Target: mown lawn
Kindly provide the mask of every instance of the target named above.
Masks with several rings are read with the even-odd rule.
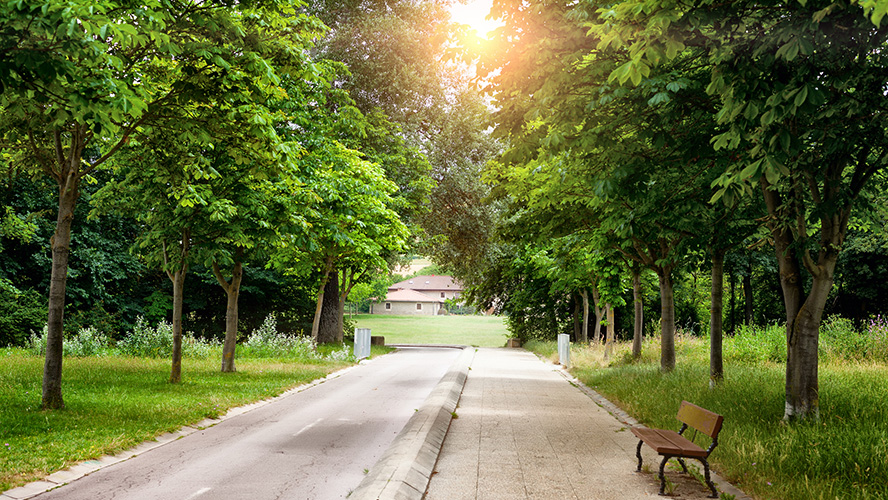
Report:
[[[225,413],[228,409],[271,397],[350,365],[346,362],[325,360],[238,359],[238,373],[222,374],[219,369],[221,353],[204,359],[186,358],[183,362],[183,382],[175,385],[169,384],[170,360],[120,356],[65,358],[63,372],[63,393],[66,409],[56,411],[40,410],[43,358],[19,349],[0,349],[0,492],[18,486],[80,462],[121,451],[164,433]]]
[[[649,427],[677,429],[676,412],[681,401],[687,400],[726,416],[719,444],[711,457],[714,469],[726,479],[759,499],[886,499],[888,493],[888,365],[876,362],[827,361],[820,364],[820,421],[790,424],[783,421],[785,365],[772,361],[731,359],[734,339],[726,339],[725,382],[714,389],[709,388],[708,345],[703,339],[677,338],[677,369],[666,375],[659,371],[659,343],[649,341],[641,362],[632,362],[628,359],[629,345],[622,345],[611,362],[603,362],[601,348],[573,346],[571,354],[572,373],[585,384],[599,392]],[[553,358],[554,343],[530,343],[527,347],[545,357]],[[697,442],[708,446],[708,437]]]
[[[372,335],[385,337],[386,344],[430,344],[469,345],[479,347],[503,347],[509,335],[503,318],[495,316],[461,315],[435,316],[398,316],[361,314],[354,317],[357,327],[371,329]]]

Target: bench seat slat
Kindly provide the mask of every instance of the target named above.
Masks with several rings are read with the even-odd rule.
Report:
[[[644,442],[659,454],[664,455],[671,455],[694,458],[704,458],[708,456],[707,451],[691,441],[674,431],[669,430],[653,429],[634,427],[630,429],[640,440]]]

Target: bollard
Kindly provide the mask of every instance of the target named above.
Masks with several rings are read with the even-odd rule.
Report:
[[[355,328],[354,355],[358,360],[370,357],[371,333],[371,329],[365,328]]]
[[[558,346],[559,360],[560,364],[566,368],[570,368],[570,347],[569,334],[558,334]]]

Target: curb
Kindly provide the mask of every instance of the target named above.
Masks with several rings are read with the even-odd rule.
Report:
[[[160,435],[153,439],[142,443],[133,448],[122,451],[114,455],[106,455],[97,459],[84,461],[65,469],[54,473],[41,479],[0,493],[0,500],[26,500],[69,483],[100,470],[135,457],[139,455],[194,433],[216,425],[226,420],[259,408],[280,399],[308,389],[331,379],[336,378],[372,360],[362,360],[359,364],[353,365],[329,374],[326,376],[292,388],[283,392],[279,395],[242,406],[233,408],[216,418],[209,418],[183,427],[176,431]]]
[[[349,497],[360,500],[421,499],[426,491],[461,394],[468,375],[468,371],[475,354],[475,348],[463,346],[462,352],[423,404],[411,418],[384,454]]]
[[[578,379],[570,374],[562,365],[553,365],[558,372],[570,383],[576,387],[601,407],[622,423],[629,426],[643,426],[640,423],[616,405],[594,390],[585,385]],[[722,478],[710,468],[710,476],[712,481],[716,486],[718,491],[733,496],[735,500],[752,500],[752,498],[735,486]],[[702,477],[702,472],[696,463],[689,460],[686,460],[687,466],[697,470],[698,474]]]

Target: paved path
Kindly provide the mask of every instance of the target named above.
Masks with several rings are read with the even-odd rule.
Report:
[[[346,498],[364,478],[367,470],[374,465],[433,390],[462,351],[455,349],[420,348],[403,350],[378,358],[305,390],[293,393],[214,425],[97,471],[54,490],[39,495],[40,499],[90,500],[105,499],[149,500],[154,499],[325,499]],[[28,497],[26,489],[6,493],[11,498]]]
[[[627,427],[565,378],[560,371],[523,349],[494,349],[480,348],[476,353],[456,411],[458,417],[452,421],[426,494],[426,500],[497,499],[575,499],[616,500],[657,498],[659,483],[655,473],[636,473],[636,440]],[[674,493],[684,499],[705,499],[709,490],[688,475],[667,472],[667,477],[676,484]],[[654,454],[647,451],[642,455],[653,472],[659,463]]]

